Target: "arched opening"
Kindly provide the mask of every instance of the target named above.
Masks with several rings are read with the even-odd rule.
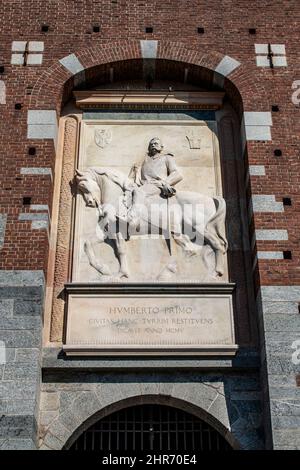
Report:
[[[226,451],[233,449],[220,433],[209,424],[195,415],[173,407],[161,404],[144,404],[127,407],[107,415],[82,432],[68,450],[91,451],[186,451]]]

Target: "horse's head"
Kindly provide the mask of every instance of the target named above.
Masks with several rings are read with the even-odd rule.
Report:
[[[77,189],[82,196],[85,202],[86,206],[91,207],[100,207],[100,189],[98,184],[92,173],[89,170],[82,172],[78,170],[75,170],[75,175],[74,180],[76,184]]]

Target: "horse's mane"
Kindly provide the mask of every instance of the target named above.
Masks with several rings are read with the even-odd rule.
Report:
[[[118,185],[124,190],[126,190],[131,183],[132,185],[132,181],[125,175],[121,172],[117,170],[113,170],[103,167],[91,167],[86,171],[90,172],[96,176],[97,175],[105,175],[108,179],[112,181]]]

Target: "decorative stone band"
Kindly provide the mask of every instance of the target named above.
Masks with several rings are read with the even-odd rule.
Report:
[[[26,65],[41,65],[43,60],[44,42],[40,41],[12,41],[12,48],[11,65],[24,65],[24,56],[27,50]]]
[[[281,251],[258,251],[257,254],[257,258],[260,259],[284,259],[283,252]]]
[[[251,242],[251,246],[252,250],[253,250],[255,246],[256,240],[261,241],[283,241],[288,240],[288,234],[287,230],[271,229],[257,229],[253,234]]]
[[[283,229],[282,230],[270,229],[258,229],[260,230],[255,230],[255,236],[257,240],[280,240],[278,241],[284,240],[288,240],[288,234],[287,230]]]
[[[4,81],[2,80],[0,80],[0,105],[2,104],[6,104],[6,86]]]
[[[251,214],[252,217],[252,212],[284,212],[284,207],[282,202],[277,202],[275,199],[275,195],[253,195],[250,204],[249,211],[249,215]]]
[[[287,63],[285,45],[281,44],[270,44],[270,51],[272,54],[272,62],[274,67],[286,67]],[[255,44],[256,62],[257,67],[270,67],[269,48],[268,44]]]
[[[243,117],[241,124],[241,134],[243,146],[245,147],[246,141],[256,140],[257,141],[268,141],[272,140],[271,132],[272,120],[271,112],[255,112],[245,111]]]
[[[48,212],[46,213],[20,213],[18,219],[20,221],[32,221],[31,225],[31,229],[33,230],[37,230],[44,229],[48,231],[49,223],[49,214]]]
[[[27,125],[28,125],[27,134],[28,139],[53,139],[55,147],[57,142],[57,136],[58,128],[56,110],[28,110]]]
[[[5,214],[0,214],[0,249],[3,246],[5,237],[6,224],[7,220],[7,215]]]
[[[52,172],[51,168],[47,168],[43,167],[44,168],[38,167],[23,167],[20,169],[20,173],[24,175],[30,175],[45,176],[49,175],[51,178],[52,181]]]
[[[249,172],[250,176],[265,176],[266,174],[265,170],[265,166],[263,165],[250,165],[249,168]]]

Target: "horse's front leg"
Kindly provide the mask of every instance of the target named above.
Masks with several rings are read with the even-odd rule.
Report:
[[[129,277],[129,273],[127,261],[126,250],[126,243],[121,232],[117,232],[114,240],[115,242],[118,259],[119,259],[120,267],[119,274],[118,272],[119,277],[124,277],[128,278]]]
[[[95,243],[99,244],[104,242],[104,237],[95,237],[91,240],[86,240],[84,244],[84,250],[86,254],[89,261],[89,264],[101,274],[104,275],[110,275],[111,273],[109,268],[106,264],[102,263],[99,262],[96,256],[94,251],[93,244]]]

